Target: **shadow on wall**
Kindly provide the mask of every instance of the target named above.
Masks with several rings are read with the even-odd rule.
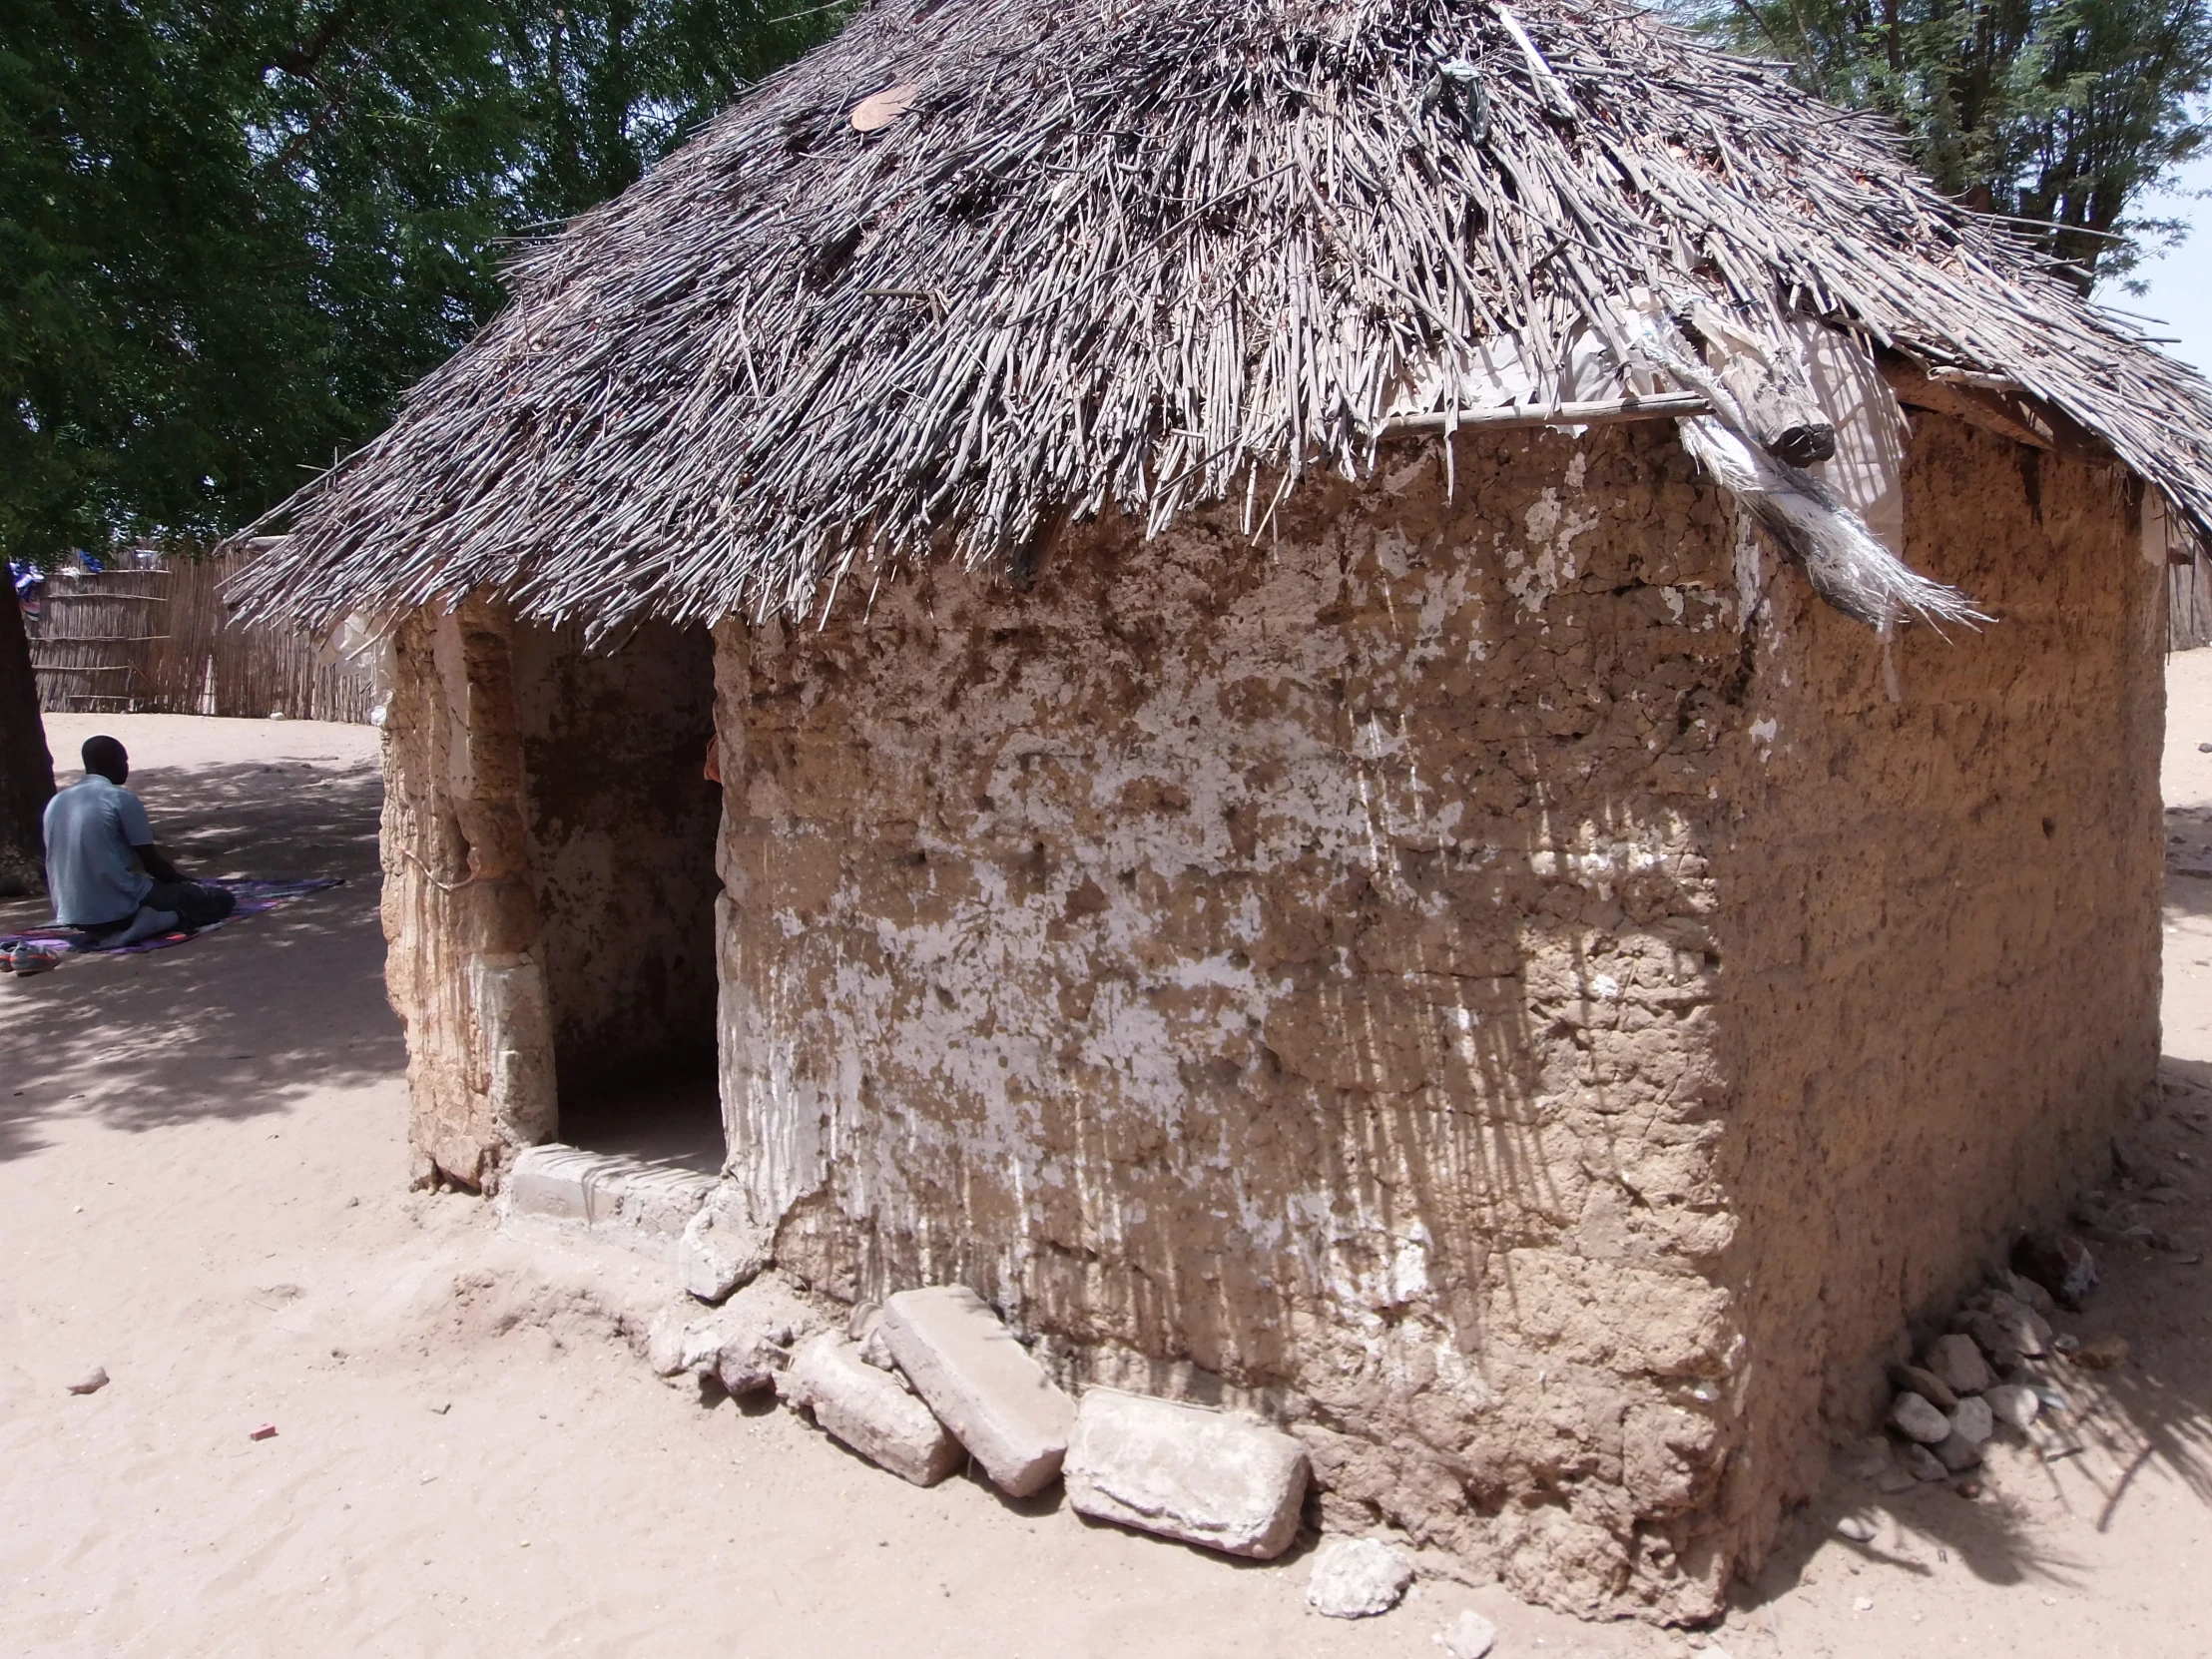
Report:
[[[306,1092],[394,1077],[405,1068],[400,1026],[384,1002],[376,847],[381,781],[373,767],[343,770],[297,762],[147,769],[130,780],[146,804],[158,838],[190,875],[274,878],[339,874],[347,883],[171,949],[133,956],[81,958],[33,979],[0,979],[0,1023],[11,1058],[0,1097],[0,1160],[33,1155],[45,1144],[39,1125],[49,1116],[82,1114],[133,1132],[206,1117],[243,1118],[276,1111]],[[42,902],[0,908],[0,926],[34,924],[50,917]]]

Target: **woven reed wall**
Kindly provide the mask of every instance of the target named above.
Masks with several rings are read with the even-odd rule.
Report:
[[[239,627],[222,602],[222,588],[254,554],[242,554],[155,569],[51,577],[42,632],[33,647],[43,709],[58,711],[133,711],[366,723],[374,702],[366,667],[341,661],[325,662],[315,643],[302,633]]]

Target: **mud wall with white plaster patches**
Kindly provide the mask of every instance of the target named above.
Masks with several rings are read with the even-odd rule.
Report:
[[[1438,449],[1406,449],[1372,487],[1309,484],[1259,545],[1203,515],[1150,544],[1118,525],[1070,533],[1027,591],[938,566],[856,594],[821,628],[723,626],[716,640],[727,793],[721,857],[724,1099],[733,1168],[783,1219],[780,1260],[846,1298],[959,1278],[1035,1334],[1064,1377],[1258,1405],[1306,1440],[1334,1523],[1389,1522],[1554,1605],[1698,1617],[1770,1540],[1861,1361],[1895,1328],[1898,1299],[1963,1275],[2005,1216],[2056,1198],[2063,1153],[2021,1153],[2008,1099],[2027,1073],[1993,1030],[1961,1044],[1930,1010],[1965,1018],[1943,928],[2013,904],[2022,886],[1933,873],[1991,788],[2046,769],[2069,796],[2114,786],[2135,825],[2155,743],[2155,656],[2141,653],[2141,592],[2112,476],[2055,462],[2040,481],[2045,547],[2000,513],[1922,562],[1970,586],[2008,619],[1976,639],[1877,638],[1811,607],[1657,425],[1459,442],[1448,497]],[[2012,970],[2049,1009],[2084,972],[2111,982],[2079,1007],[2083,1056],[2039,1075],[2031,1129],[2085,1142],[2144,1072],[2155,907],[2134,865],[2086,882],[2069,963],[2026,952]],[[1950,1222],[1912,1221],[1910,1273],[1847,1293],[1832,1288],[1882,1260],[1868,1233],[1945,1195],[1944,1167],[1926,1158],[1830,1185],[1837,1157],[1876,1162],[1930,1111],[1925,1084],[1983,1105],[1945,1118],[1970,1167],[2028,1181]],[[1915,487],[2027,504],[2012,460],[1939,430],[1916,438]],[[1821,861],[1853,826],[1913,837],[1876,871]],[[2014,626],[2060,591],[2091,619]],[[1809,1101],[1849,1099],[1834,1127],[1808,1126]],[[1988,733],[1961,777],[1961,720]]]

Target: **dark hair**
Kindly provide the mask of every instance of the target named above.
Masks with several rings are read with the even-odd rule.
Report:
[[[95,735],[84,742],[81,753],[85,770],[105,776],[116,770],[128,770],[128,758],[126,749],[120,741],[109,735]]]

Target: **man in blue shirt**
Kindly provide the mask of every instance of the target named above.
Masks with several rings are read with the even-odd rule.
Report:
[[[123,787],[130,773],[125,746],[110,736],[95,736],[83,744],[84,779],[52,797],[44,816],[47,879],[58,922],[92,933],[99,944],[120,946],[175,927],[202,928],[230,914],[236,900],[225,888],[187,880],[155,843],[147,816],[136,794]]]

